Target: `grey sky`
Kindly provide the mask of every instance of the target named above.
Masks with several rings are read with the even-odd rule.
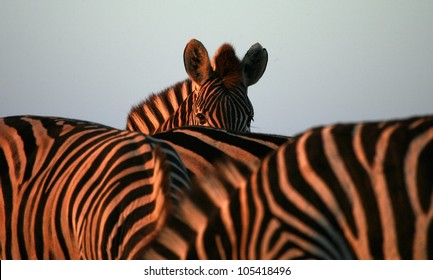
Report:
[[[314,126],[338,122],[399,118],[433,113],[433,1],[342,1],[192,1],[44,1],[0,0],[0,117],[22,114],[53,115],[94,121],[124,129],[127,114],[131,106],[153,92],[157,92],[187,77],[183,65],[182,56],[185,45],[192,38],[197,38],[206,46],[211,56],[223,42],[232,42],[241,58],[252,44],[259,42],[268,50],[269,60],[267,69],[261,80],[248,91],[255,110],[253,131],[291,135]]]

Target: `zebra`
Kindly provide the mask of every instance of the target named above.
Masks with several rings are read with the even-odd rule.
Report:
[[[139,131],[148,135],[163,132],[176,127],[193,125],[213,127],[242,132],[250,131],[251,122],[254,116],[253,107],[247,95],[247,88],[257,82],[262,76],[266,68],[268,57],[267,51],[258,43],[251,46],[241,62],[237,57],[233,47],[229,44],[223,44],[216,52],[211,63],[206,49],[200,41],[193,39],[186,45],[184,52],[184,65],[189,78],[157,94],[151,96],[137,105],[132,107],[128,115],[126,129],[134,131]]]
[[[190,187],[189,177],[183,164],[171,146],[160,140],[135,132],[118,130],[98,124],[76,120],[52,117],[26,116],[0,118],[0,259],[131,259],[140,258],[146,245],[165,222],[166,211],[165,200],[176,201],[177,194]]]
[[[195,182],[192,190],[183,196],[180,203],[173,207],[164,227],[153,240],[144,256],[145,258],[192,259],[433,259],[433,115],[397,120],[328,125],[305,131],[267,156],[256,171],[249,178],[242,175],[235,163],[226,160],[217,164],[218,172],[203,182]]]

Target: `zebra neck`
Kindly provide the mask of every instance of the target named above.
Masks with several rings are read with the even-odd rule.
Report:
[[[189,94],[185,99],[180,105],[177,110],[172,113],[174,114],[169,115],[167,119],[158,127],[160,128],[155,129],[154,134],[165,132],[175,128],[192,125],[191,119],[192,110],[193,108],[194,98],[193,94]]]
[[[193,90],[193,84],[191,80],[187,79],[172,86],[156,94],[152,94],[148,98],[132,108],[127,118],[127,130],[138,131],[150,135],[170,129],[177,121],[174,121],[182,114],[179,114],[179,110],[191,94]]]

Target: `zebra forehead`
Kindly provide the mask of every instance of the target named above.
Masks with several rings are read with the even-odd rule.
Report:
[[[224,44],[217,50],[213,58],[212,63],[212,67],[214,71],[218,73],[223,80],[225,86],[230,86],[234,82],[238,82],[241,78],[241,61],[236,55],[234,48],[229,44]]]
[[[225,65],[224,63],[229,63],[226,67],[232,66],[235,65],[240,65],[240,62],[241,63],[239,59],[236,55],[234,47],[231,45],[226,43],[221,46],[215,53],[212,60],[212,67],[215,71],[218,67],[226,66]]]

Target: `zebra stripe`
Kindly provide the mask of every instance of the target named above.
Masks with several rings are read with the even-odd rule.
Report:
[[[179,156],[182,160],[190,175],[205,181],[209,173],[214,172],[214,162],[219,159],[228,158],[243,166],[246,172],[250,172],[256,168],[265,156],[276,149],[281,145],[288,141],[289,138],[284,136],[255,133],[231,133],[224,130],[205,127],[182,127],[165,132],[153,135],[153,137],[164,141],[176,150]]]
[[[154,240],[145,256],[149,258],[252,259],[433,259],[433,253],[433,132],[433,116],[427,116],[394,121],[351,124],[340,124],[313,129],[299,135],[290,143],[285,144],[263,160],[257,171],[247,178],[228,161],[218,165],[219,175],[202,182],[197,182],[192,191],[182,199],[182,203],[172,210],[165,227]]]
[[[254,114],[253,107],[247,95],[247,88],[257,82],[263,74],[266,68],[268,58],[266,50],[258,43],[252,46],[241,61],[237,57],[232,46],[227,44],[222,45],[215,54],[211,63],[207,51],[201,42],[193,39],[187,45],[184,52],[184,65],[189,78],[157,94],[153,94],[147,99],[132,108],[127,119],[127,129],[140,132],[149,135],[166,131],[176,127],[192,125],[207,126],[236,131],[249,131]]]
[[[184,166],[173,149],[162,141],[135,132],[123,131],[88,122],[49,117],[21,116],[0,119],[0,259],[130,259],[141,258],[144,248],[164,222],[166,214],[165,201],[168,193],[174,195],[170,200],[175,200],[178,193],[189,187],[189,181]]]

